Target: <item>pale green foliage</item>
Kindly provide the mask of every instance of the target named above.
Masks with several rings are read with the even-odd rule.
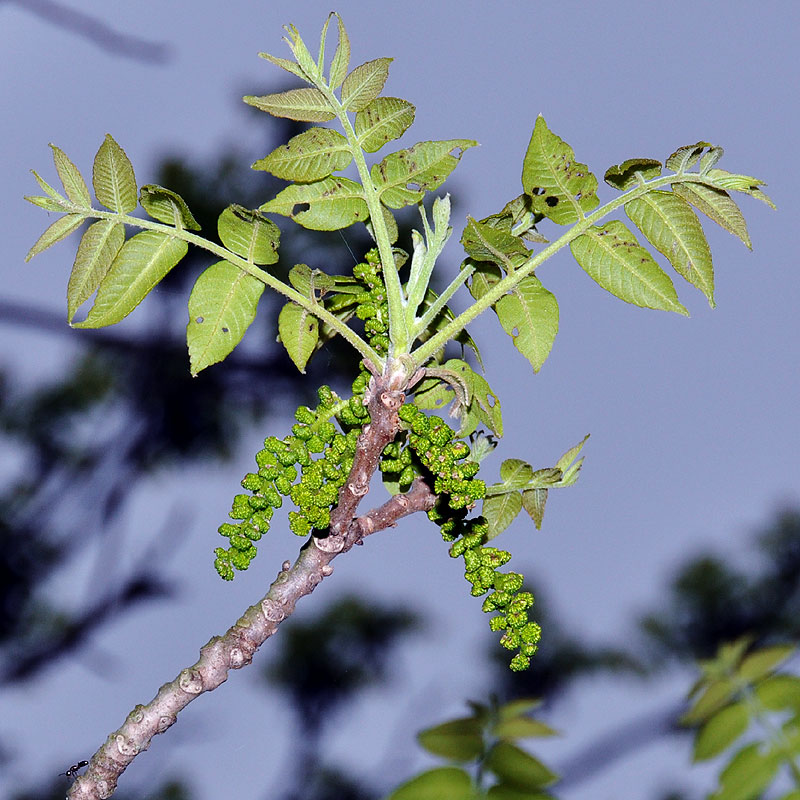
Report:
[[[540,704],[536,700],[519,699],[503,705],[470,703],[473,713],[469,716],[451,720],[420,732],[418,738],[420,745],[433,755],[468,766],[475,766],[476,779],[462,767],[447,766],[426,771],[403,784],[389,796],[389,800],[440,800],[471,800],[484,797],[494,800],[547,800],[550,796],[543,791],[558,780],[558,775],[538,759],[517,745],[518,740],[555,736],[558,732],[528,714]]]
[[[683,724],[697,726],[693,751],[695,761],[703,761],[726,754],[727,762],[721,772],[717,790],[710,796],[711,800],[748,800],[761,796],[782,771],[786,770],[796,790],[800,792],[800,677],[775,672],[785,661],[796,653],[796,645],[779,645],[748,652],[750,639],[745,638],[722,646],[715,659],[700,663],[702,674],[690,692],[692,704],[682,717]],[[749,732],[746,743],[741,740]]]

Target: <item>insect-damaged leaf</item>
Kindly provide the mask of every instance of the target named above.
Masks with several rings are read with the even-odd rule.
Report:
[[[200,226],[195,219],[182,197],[173,191],[157,185],[148,184],[141,187],[139,200],[142,206],[151,217],[166,224],[191,230],[200,230]]]
[[[644,234],[651,244],[663,254],[682,277],[704,293],[713,308],[714,277],[711,253],[702,226],[688,203],[676,194],[666,191],[652,191],[625,204],[625,210],[630,219]]]
[[[341,93],[342,104],[347,111],[361,111],[380,94],[388,75],[389,66],[393,58],[379,58],[365,63],[355,68],[344,80]]]
[[[316,88],[301,88],[263,96],[247,96],[243,98],[244,102],[274,116],[298,121],[317,122],[324,122],[333,119],[336,115],[324,94]]]
[[[81,239],[70,276],[67,289],[68,321],[72,320],[77,310],[96,290],[116,257],[124,242],[124,225],[110,220],[100,220],[91,225],[86,231]]]
[[[548,129],[544,119],[541,114],[537,119],[523,163],[522,182],[524,192],[532,197],[534,210],[560,224],[570,224],[579,220],[584,214],[597,206],[599,201],[596,195],[597,180],[585,164],[576,162],[573,150],[569,145]]]
[[[391,208],[397,209],[419,202],[423,197],[425,192],[438,188],[456,167],[463,152],[477,144],[474,140],[456,139],[450,140],[420,142],[412,147],[389,154],[382,161],[371,168],[371,176],[383,203]]]
[[[518,285],[508,294],[501,297],[495,305],[494,309],[505,332],[511,336],[515,347],[529,360],[535,372],[539,371],[551,350],[559,327],[559,309],[555,296],[542,286],[541,282],[532,274],[522,279]]]
[[[191,374],[195,375],[207,366],[223,360],[238,344],[255,317],[258,301],[265,287],[262,282],[226,261],[220,261],[207,268],[198,278],[193,288],[188,302],[189,320],[187,327],[187,339]]]
[[[661,174],[662,167],[661,162],[652,159],[642,158],[633,158],[625,161],[619,165],[610,166],[604,176],[605,182],[614,188],[624,191],[636,185],[641,177],[642,180],[650,180],[657,177]]]
[[[218,220],[218,232],[221,240],[225,247],[254,264],[264,265],[277,262],[280,232],[277,226],[258,212],[233,204],[224,210]]]
[[[569,246],[579,264],[600,286],[624,301],[643,307],[672,311],[688,315],[687,311],[677,298],[677,294],[670,279],[654,260],[647,250],[638,243],[635,237],[622,222],[613,220],[601,226],[593,226],[584,234],[576,238]]]
[[[313,183],[292,185],[283,190],[274,198],[261,206],[262,211],[276,213],[290,217],[304,227],[315,230],[334,230],[347,227],[357,221],[366,221],[369,215],[366,203],[363,198],[363,190],[359,183],[342,177],[329,177]]]
[[[144,231],[131,238],[123,245],[98,288],[97,297],[85,321],[73,324],[77,328],[95,328],[114,324],[127,316],[158,283],[185,255],[188,249],[186,242],[156,231]]]
[[[477,221],[468,216],[468,221],[461,238],[461,242],[467,254],[477,261],[487,261],[499,265],[507,274],[512,272],[530,257],[530,253],[524,245],[519,237],[487,223]]]
[[[289,139],[288,143],[277,148],[264,158],[253,163],[253,169],[267,171],[281,179],[302,182],[311,182],[329,176],[332,172],[345,169],[352,159],[347,140],[343,135],[329,128],[313,128]]]
[[[290,300],[282,309],[279,315],[278,325],[280,338],[290,357],[301,373],[305,373],[305,367],[316,346],[319,336],[319,327],[318,320],[304,308]]]
[[[92,182],[98,201],[111,210],[120,213],[129,213],[137,207],[137,187],[133,167],[124,151],[108,133],[94,158]]]
[[[413,122],[415,114],[415,106],[402,99],[391,97],[377,97],[355,116],[354,129],[360,145],[367,152],[375,152],[388,142],[400,137]]]

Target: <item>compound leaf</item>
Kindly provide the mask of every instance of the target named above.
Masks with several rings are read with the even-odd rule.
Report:
[[[59,241],[63,239],[75,230],[82,224],[85,218],[82,214],[65,214],[54,221],[41,235],[30,249],[25,257],[26,262],[35,256]]]
[[[378,97],[371,102],[356,114],[354,128],[359,144],[364,151],[372,153],[377,151],[389,141],[399,138],[413,122],[415,114],[415,107],[403,99],[391,97]]]
[[[137,207],[137,188],[133,166],[124,151],[109,133],[107,134],[94,159],[92,179],[95,193],[99,202],[111,210],[120,213],[129,213]]]
[[[692,205],[726,230],[738,237],[750,250],[752,246],[745,220],[739,208],[726,191],[712,187],[702,183],[677,183],[672,186],[673,192]]]
[[[247,329],[255,317],[258,301],[266,286],[262,282],[226,261],[220,261],[208,267],[198,278],[191,292],[188,303],[189,321],[187,328],[187,340],[191,374],[196,375],[203,369],[212,364],[221,361],[238,345]]]
[[[328,128],[313,128],[289,139],[286,145],[279,146],[265,157],[255,162],[252,169],[268,171],[280,179],[303,182],[312,182],[329,176],[332,172],[345,169],[352,159],[346,138],[336,131]]]
[[[218,234],[225,247],[252,263],[262,265],[278,262],[278,251],[280,236],[280,231],[274,223],[256,211],[234,204],[224,210],[218,220]]]
[[[625,210],[630,219],[643,233],[653,246],[668,259],[678,274],[704,293],[713,308],[714,277],[711,253],[702,226],[688,203],[676,194],[668,191],[652,191],[625,204]]]
[[[544,118],[540,115],[536,121],[523,163],[522,182],[524,192],[532,197],[534,210],[559,224],[571,224],[582,218],[583,214],[597,206],[599,202],[596,194],[597,180],[585,164],[576,162],[573,150],[567,143],[548,129]]]
[[[274,116],[298,121],[317,122],[324,122],[333,119],[336,115],[324,94],[316,88],[301,88],[263,96],[247,96],[243,98],[244,102]]]
[[[79,170],[61,149],[51,143],[50,146],[53,152],[54,163],[58,174],[64,187],[67,198],[75,205],[82,208],[91,208],[91,199],[88,188]]]
[[[379,58],[365,63],[357,67],[344,79],[341,92],[342,104],[347,111],[360,112],[379,95],[386,81],[392,58]]]
[[[68,320],[72,320],[77,310],[97,289],[123,245],[125,237],[123,224],[108,220],[100,220],[91,225],[86,231],[80,241],[69,280],[67,292]]]
[[[624,301],[643,307],[672,311],[688,315],[687,311],[679,301],[671,280],[654,260],[647,250],[640,245],[627,227],[621,221],[613,220],[601,226],[594,226],[570,243],[570,249],[579,264],[600,286]]]
[[[539,371],[551,351],[559,327],[559,309],[555,296],[542,286],[541,282],[532,274],[522,279],[510,293],[501,297],[495,305],[494,309],[505,332],[511,336],[515,347],[529,360],[535,373]]]
[[[319,337],[319,327],[318,320],[305,309],[291,300],[281,310],[278,321],[279,336],[290,357],[301,373],[305,373],[306,364],[314,351]]]
[[[343,177],[328,177],[314,183],[292,185],[281,191],[274,199],[267,202],[260,207],[262,211],[276,213],[290,217],[304,227],[315,230],[334,230],[347,227],[357,221],[366,221],[369,215],[362,188],[359,183]]]
[[[106,326],[118,322],[130,313],[157,284],[186,254],[188,247],[186,242],[157,231],[145,231],[132,237],[123,245],[98,288],[95,301],[86,319],[82,322],[73,324],[77,328],[94,328]]]
[[[371,168],[371,176],[383,203],[391,208],[397,209],[419,202],[423,197],[425,192],[438,188],[456,167],[463,152],[477,144],[474,140],[456,139],[450,140],[420,142],[410,148],[387,155],[382,161]],[[458,151],[458,155],[453,155],[453,151]]]
[[[200,230],[200,226],[195,219],[182,197],[173,191],[157,185],[149,184],[141,187],[139,201],[142,206],[151,217],[159,221],[177,228],[183,228],[191,230]]]

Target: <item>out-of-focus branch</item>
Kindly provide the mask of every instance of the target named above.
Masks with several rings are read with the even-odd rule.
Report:
[[[171,58],[167,44],[154,42],[138,37],[116,31],[100,19],[81,11],[50,0],[6,0],[58,27],[76,34],[115,56],[120,56],[143,62],[163,64]]]
[[[172,681],[163,685],[150,703],[136,706],[119,729],[112,733],[92,758],[85,774],[77,779],[70,789],[68,800],[104,800],[113,794],[119,777],[139,753],[148,748],[153,737],[173,725],[180,711],[202,693],[214,690],[227,679],[229,670],[248,665],[259,647],[276,632],[281,622],[293,613],[297,601],[309,593],[334,570],[330,563],[338,554],[346,552],[368,535],[394,525],[403,516],[433,507],[436,497],[422,478],[416,479],[406,494],[396,495],[381,506],[360,517],[355,516],[359,502],[366,493],[383,449],[395,436],[399,428],[398,410],[403,401],[404,392],[373,378],[369,394],[370,423],[366,424],[359,438],[353,465],[347,481],[340,491],[338,504],[331,514],[330,534],[324,538],[313,537],[303,547],[293,566],[288,560],[262,600],[251,606],[223,636],[213,638],[201,648],[199,661],[185,669]]]

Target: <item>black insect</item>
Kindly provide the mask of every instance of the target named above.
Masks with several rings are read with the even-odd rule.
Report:
[[[80,769],[88,765],[89,762],[86,760],[82,760],[77,763],[73,765],[65,772],[58,774],[71,778],[75,777]]]

